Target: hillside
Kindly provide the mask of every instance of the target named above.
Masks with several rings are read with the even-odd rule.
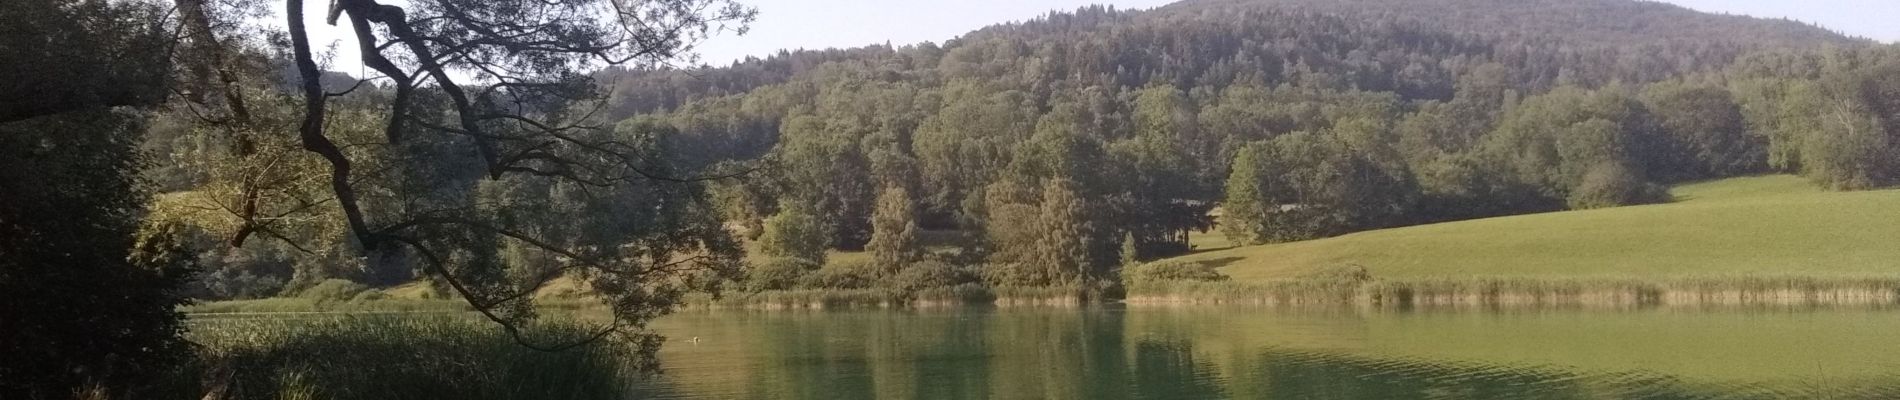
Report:
[[[1218,266],[1220,271],[1241,282],[1260,282],[1295,278],[1330,265],[1353,264],[1365,267],[1375,278],[1397,280],[1488,277],[1505,278],[1657,279],[1738,276],[1850,277],[1900,274],[1900,247],[1891,243],[1900,233],[1900,190],[1843,193],[1823,192],[1794,176],[1768,176],[1731,179],[1680,186],[1673,190],[1677,203],[1515,216],[1372,231],[1319,240],[1208,251],[1178,258]]]
[[[1563,73],[1578,79],[1633,67],[1688,72],[1727,62],[1748,51],[1771,48],[1817,48],[1824,45],[1861,46],[1873,43],[1800,22],[1704,13],[1660,2],[1621,0],[1542,0],[1520,1],[1458,0],[1188,0],[1149,10],[1118,10],[1100,7],[1055,11],[1034,20],[985,27],[946,42],[789,51],[723,66],[650,70],[609,69],[599,77],[614,84],[611,117],[622,118],[643,112],[672,110],[694,101],[743,94],[757,88],[789,82],[821,80],[812,75],[830,66],[868,64],[899,70],[939,70],[958,60],[941,58],[958,50],[990,56],[1015,55],[1059,48],[1066,52],[1118,49],[1140,52],[1090,61],[1096,68],[1076,72],[1139,74],[1161,60],[1184,64],[1186,71],[1202,71],[1221,60],[1246,55],[1249,45],[1274,43],[1283,46],[1318,38],[1328,45],[1299,55],[1314,67],[1331,71],[1343,65],[1320,62],[1356,50],[1379,55],[1388,63],[1394,55],[1387,47],[1427,46],[1436,57],[1507,57],[1541,64],[1521,71],[1523,82],[1545,86]],[[990,69],[980,73],[992,79],[1040,67],[1082,67],[1072,62],[1049,65],[1019,65],[1014,69]],[[1651,81],[1670,74],[1615,71],[1624,81]],[[1392,39],[1392,43],[1360,43],[1352,37],[1368,35]],[[1240,25],[1250,31],[1239,36],[1221,32]],[[1146,79],[1130,76],[1121,83],[1138,85]],[[1388,75],[1410,65],[1399,65],[1379,72]],[[1183,47],[1204,51],[1193,55],[1182,53]],[[997,41],[1009,44],[1008,48],[988,48]],[[1610,78],[1591,78],[1600,84]]]
[[[1795,21],[1704,13],[1658,1],[1593,0],[1527,0],[1509,1],[1487,0],[1187,0],[1159,9],[1163,12],[1193,13],[1221,11],[1239,8],[1265,8],[1342,14],[1362,18],[1393,18],[1404,23],[1469,34],[1549,38],[1583,44],[1613,46],[1639,46],[1669,42],[1712,41],[1783,46],[1817,46],[1825,43],[1848,44],[1866,41],[1847,37],[1823,28]]]

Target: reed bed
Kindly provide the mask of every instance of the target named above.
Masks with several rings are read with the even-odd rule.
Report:
[[[332,313],[398,312],[455,312],[472,310],[466,301],[458,299],[388,299],[366,300],[329,300],[289,297],[206,302],[185,307],[180,311],[193,314],[235,314]]]
[[[1837,277],[1751,276],[1747,277],[1697,277],[1650,280],[1623,278],[1465,278],[1349,281],[1295,280],[1260,282],[1205,282],[1187,281],[1157,282],[1129,288],[1127,302],[1131,304],[1251,304],[1276,305],[1361,305],[1387,308],[1588,306],[1617,307],[1757,305],[1900,305],[1900,276]]]
[[[538,351],[519,345],[499,327],[468,317],[408,317],[347,316],[315,318],[214,319],[196,322],[190,337],[201,346],[198,365],[180,374],[181,386],[199,390],[181,398],[232,399],[629,399],[632,384],[651,365],[626,347],[607,340],[558,352]],[[569,342],[587,337],[591,333],[578,323],[555,321],[538,324],[525,332],[529,339],[545,343]]]

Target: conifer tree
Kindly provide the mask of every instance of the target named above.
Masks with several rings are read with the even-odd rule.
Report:
[[[1090,277],[1089,252],[1089,240],[1091,227],[1085,220],[1086,207],[1084,202],[1076,193],[1073,182],[1065,179],[1056,179],[1045,182],[1036,242],[1037,253],[1033,257],[1033,264],[1044,270],[1050,283],[1079,283]]]

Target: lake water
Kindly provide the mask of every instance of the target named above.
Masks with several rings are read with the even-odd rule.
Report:
[[[670,338],[661,355],[665,374],[641,386],[642,397],[746,399],[971,399],[1413,399],[1525,398],[1546,399],[1650,398],[1663,399],[1900,398],[1900,311],[1864,309],[1687,311],[1683,310],[1599,311],[1566,310],[1408,312],[1208,307],[801,312],[689,311],[657,321],[655,328]]]

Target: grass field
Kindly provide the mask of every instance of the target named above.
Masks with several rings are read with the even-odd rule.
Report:
[[[1733,179],[1680,186],[1671,191],[1678,201],[1666,204],[1515,216],[1372,231],[1319,240],[1203,251],[1179,259],[1212,265],[1238,282],[1265,282],[1295,278],[1326,267],[1347,264],[1363,266],[1376,278],[1387,280],[1434,280],[1482,277],[1510,279],[1674,279],[1739,276],[1836,278],[1900,275],[1900,190],[1857,192],[1824,192],[1793,176],[1765,176]],[[1225,243],[1197,242],[1205,250]]]

